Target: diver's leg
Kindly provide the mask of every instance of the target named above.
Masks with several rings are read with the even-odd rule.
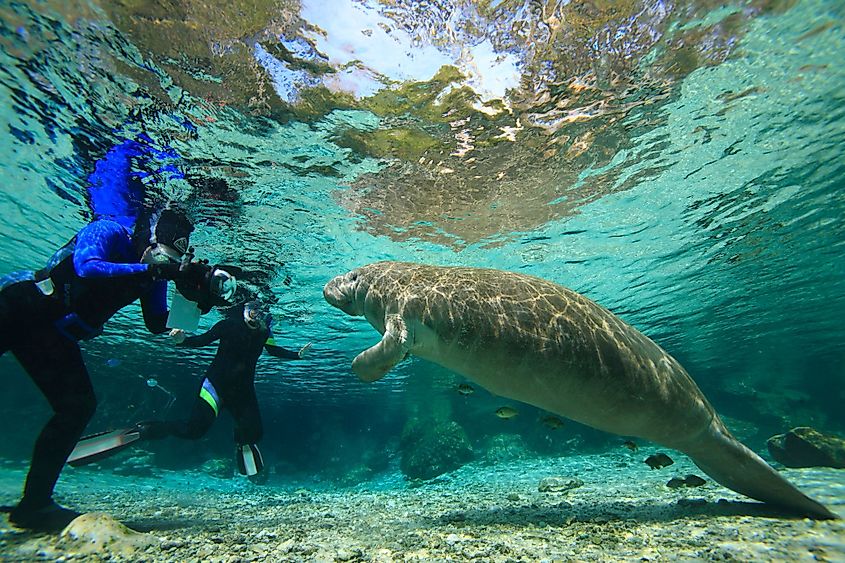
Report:
[[[174,426],[171,430],[171,434],[182,439],[196,440],[204,436],[211,427],[217,417],[217,412],[205,397],[201,394],[195,401],[190,417],[186,420],[182,421]]]
[[[26,340],[29,329],[28,323],[33,321],[38,322],[45,312],[44,307],[39,301],[40,296],[31,284],[23,283],[3,283],[15,278],[12,274],[0,279],[0,329],[0,356],[12,349],[16,344]]]
[[[263,472],[264,468],[263,459],[257,445],[263,435],[263,427],[254,387],[250,386],[248,390],[241,391],[237,399],[228,402],[227,407],[232,414],[235,421],[234,439],[237,445],[236,454],[239,472],[248,476],[252,479]],[[259,477],[258,482],[262,481]],[[262,474],[266,477],[266,473]]]
[[[54,413],[42,430],[36,441],[22,499],[9,517],[12,522],[23,527],[46,529],[61,528],[79,514],[59,507],[52,502],[53,491],[64,464],[94,413],[96,406],[96,398],[78,345],[58,333],[51,325],[46,325],[41,331],[31,334],[27,343],[14,346],[13,353],[47,399]]]
[[[214,422],[219,411],[219,399],[216,392],[208,379],[204,379],[202,383],[197,397],[194,403],[190,417],[185,420],[163,421],[149,421],[138,424],[141,438],[151,440],[172,436],[183,439],[196,440],[205,435]]]
[[[258,403],[254,387],[241,392],[236,400],[227,401],[227,408],[232,414],[235,421],[234,437],[236,444],[254,444],[260,441],[263,435],[263,427]]]

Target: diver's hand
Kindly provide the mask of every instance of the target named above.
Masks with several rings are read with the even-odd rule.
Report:
[[[185,341],[186,337],[185,331],[181,329],[172,329],[169,333],[170,338],[173,340],[174,344],[178,345],[183,343]]]
[[[208,313],[213,305],[226,304],[226,302],[219,303],[212,291],[211,282],[214,271],[214,268],[207,263],[207,261],[202,260],[200,261],[195,261],[182,265],[180,273],[175,285],[178,292],[184,297],[190,301],[195,302],[203,314]]]
[[[180,280],[187,285],[193,286],[199,288],[207,284],[207,279],[214,269],[209,265],[207,260],[198,260],[189,262],[181,265]]]
[[[304,358],[312,347],[312,344],[313,343],[309,342],[301,348],[298,352],[299,359],[300,358]]]
[[[149,264],[149,270],[154,280],[175,280],[181,278],[182,274],[180,270],[180,264],[176,263],[164,263],[160,264]]]

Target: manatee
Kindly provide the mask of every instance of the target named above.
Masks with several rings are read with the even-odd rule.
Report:
[[[786,509],[795,514],[820,519],[838,518],[822,504],[803,494],[751,450],[734,438],[684,368],[657,344],[601,306],[578,293],[544,279],[516,273],[483,268],[447,267],[398,262],[379,262],[358,268],[332,279],[323,289],[326,302],[352,316],[363,316],[383,336],[379,343],[357,355],[352,364],[353,373],[366,382],[379,380],[409,353],[446,367],[498,395],[523,402],[607,432],[649,440],[687,454],[702,471],[721,484],[748,497]]]

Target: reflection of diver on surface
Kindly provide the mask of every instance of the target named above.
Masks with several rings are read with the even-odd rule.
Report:
[[[202,382],[190,416],[187,420],[142,422],[136,428],[142,439],[159,439],[169,436],[193,440],[201,438],[210,428],[222,407],[231,414],[235,422],[234,438],[237,445],[236,455],[239,472],[252,478],[262,473],[263,463],[257,444],[262,437],[263,429],[254,384],[256,364],[263,349],[275,357],[292,360],[301,359],[312,345],[306,344],[297,353],[276,345],[270,328],[271,318],[258,301],[252,301],[234,309],[235,314],[217,322],[207,333],[186,338],[183,331],[175,330],[171,333],[178,346],[202,347],[219,340],[218,350]]]
[[[10,350],[47,399],[54,413],[37,438],[21,502],[10,511],[10,523],[23,528],[58,530],[79,514],[59,506],[52,499],[54,487],[64,464],[95,410],[96,399],[78,342],[99,335],[105,322],[122,308],[140,298],[145,325],[152,334],[165,332],[168,312],[166,304],[167,280],[175,280],[187,290],[195,302],[202,296],[206,309],[216,301],[202,294],[202,288],[209,288],[211,268],[203,263],[183,261],[193,224],[182,212],[166,209],[156,215],[147,213],[139,217],[133,232],[117,222],[105,219],[94,221],[79,231],[73,239],[53,255],[45,268],[36,272],[20,272],[0,278],[0,355]]]

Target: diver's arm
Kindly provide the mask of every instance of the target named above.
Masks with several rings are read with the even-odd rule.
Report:
[[[208,345],[219,339],[221,336],[223,326],[226,321],[219,321],[208,331],[202,334],[185,338],[183,342],[177,344],[177,346],[186,347],[200,347]]]
[[[150,332],[154,334],[160,334],[167,330],[166,323],[168,315],[168,311],[166,302],[167,294],[167,281],[156,281],[147,293],[145,293],[140,299],[145,325]]]
[[[105,278],[149,273],[149,265],[138,263],[118,263],[109,261],[109,257],[115,249],[128,244],[126,230],[116,222],[101,220],[92,223],[81,230],[77,236],[76,246],[74,251],[73,262],[76,273],[82,278]]]
[[[301,359],[298,353],[276,345],[270,343],[272,339],[271,337],[265,344],[264,348],[271,356],[284,359],[294,360]]]
[[[275,344],[275,341],[271,333],[270,335],[265,343],[264,348],[271,356],[284,359],[293,360],[302,359],[311,346],[311,342],[304,346],[298,351],[292,351]]]

